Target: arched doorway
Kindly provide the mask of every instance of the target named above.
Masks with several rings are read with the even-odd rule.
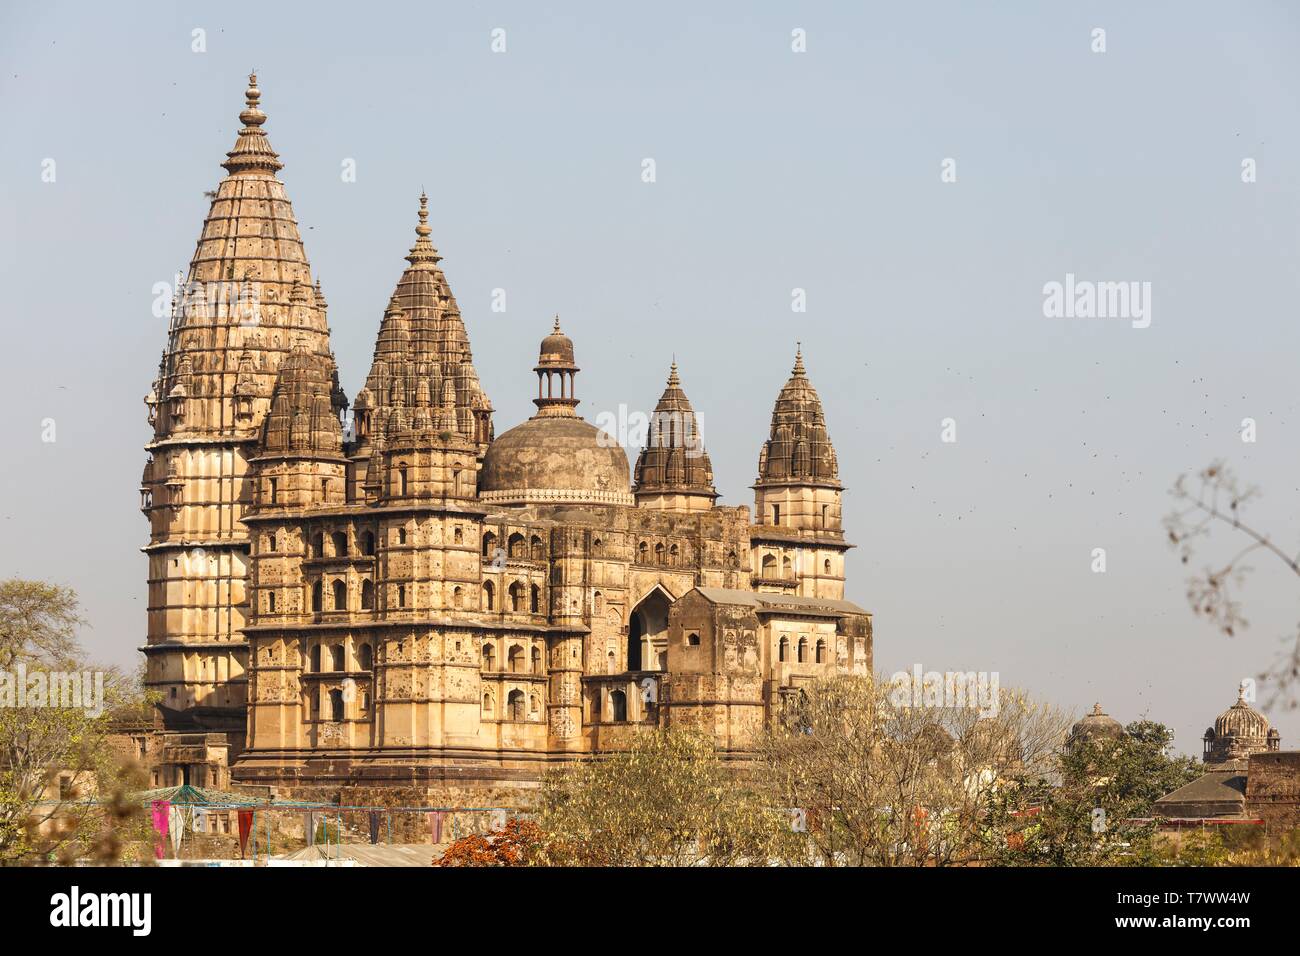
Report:
[[[671,599],[661,588],[656,587],[635,607],[630,615],[627,652],[627,670],[666,670],[668,612]]]

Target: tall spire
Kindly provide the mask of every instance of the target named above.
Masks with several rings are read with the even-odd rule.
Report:
[[[634,471],[634,492],[639,505],[689,511],[707,509],[717,497],[710,458],[704,448],[696,415],[681,386],[676,360],[671,364],[666,386],[652,416],[646,444],[639,454]]]
[[[244,126],[240,131],[234,148],[229,152],[227,161],[222,164],[231,174],[260,174],[272,176],[283,167],[276,152],[272,149],[265,133],[261,128],[267,117],[259,106],[260,96],[255,73],[250,73],[248,87],[245,92],[246,107],[238,116]]]

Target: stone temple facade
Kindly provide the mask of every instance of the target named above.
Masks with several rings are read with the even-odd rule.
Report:
[[[147,682],[159,695],[163,737],[224,734],[229,748],[205,746],[197,763],[164,763],[155,769],[155,785],[247,783],[293,789],[353,786],[531,786],[550,763],[616,749],[647,727],[689,727],[709,733],[726,755],[742,759],[754,734],[811,680],[838,672],[871,673],[872,629],[870,614],[844,599],[845,539],[841,524],[841,485],[819,398],[798,354],[760,451],[754,508],[721,506],[695,416],[674,363],[633,471],[622,447],[579,415],[577,354],[557,319],[538,350],[536,414],[500,435],[472,360],[469,334],[432,243],[425,196],[406,263],[381,315],[369,375],[349,408],[330,347],[325,297],[312,274],[266,133],[255,76],[251,78],[239,131],[174,309],[157,379],[146,400],[154,433],[142,482],[142,507],[150,522]],[[158,753],[200,753],[164,742]]]

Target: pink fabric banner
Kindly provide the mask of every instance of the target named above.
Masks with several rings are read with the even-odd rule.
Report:
[[[168,825],[170,813],[170,802],[165,800],[151,801],[152,821],[153,827],[157,835],[155,842],[155,858],[161,860],[164,856],[164,842],[168,832]]]

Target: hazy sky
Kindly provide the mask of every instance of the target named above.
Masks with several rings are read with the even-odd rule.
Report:
[[[77,588],[91,624],[84,641],[102,659],[131,664],[144,637],[146,522],[137,509],[149,391],[167,322],[152,315],[153,286],[186,267],[236,129],[248,70],[257,67],[267,123],[314,272],[321,277],[345,389],[354,395],[369,367],[374,335],[410,245],[420,187],[430,192],[431,222],[501,433],[530,414],[537,344],[557,311],[578,349],[580,412],[653,408],[675,353],[727,504],[747,504],[774,401],[800,340],[840,460],[850,552],[848,596],[875,613],[877,667],[984,670],[1080,712],[1097,700],[1124,722],[1146,715],[1173,725],[1180,748],[1199,755],[1201,732],[1235,697],[1236,682],[1265,668],[1300,619],[1300,578],[1262,556],[1242,595],[1252,627],[1231,641],[1193,617],[1161,526],[1173,479],[1223,456],[1265,495],[1248,513],[1288,551],[1300,550],[1300,441],[1296,381],[1300,219],[1300,11],[1282,4],[715,4],[648,5],[542,4],[186,5],[31,4],[0,11],[0,309],[7,438],[0,460],[0,575],[53,579]],[[1151,282],[1150,327],[1119,318],[1045,318],[1043,285],[1071,274],[1086,280]],[[1286,747],[1300,747],[1300,714],[1271,714]],[[1218,533],[1209,552],[1224,559],[1239,542]],[[1257,419],[1257,442],[1240,441],[1244,417]],[[791,312],[792,289],[806,289],[807,313]],[[494,288],[507,290],[507,312],[490,311]],[[1107,572],[1092,572],[1093,548],[1106,548]],[[1255,159],[1257,182],[1242,183],[1242,160]],[[941,442],[943,419],[955,419],[957,442]],[[491,52],[493,29],[505,29],[506,53]],[[806,30],[806,53],[792,52],[792,30]],[[657,182],[642,182],[643,159],[655,159]],[[42,442],[44,418],[56,419],[57,441]],[[194,29],[206,30],[206,52],[192,52]],[[1093,28],[1105,29],[1105,53],[1093,52]],[[344,160],[356,161],[356,182],[341,181]],[[42,182],[44,160],[55,160],[56,182]],[[956,182],[942,182],[945,159],[955,160]]]

